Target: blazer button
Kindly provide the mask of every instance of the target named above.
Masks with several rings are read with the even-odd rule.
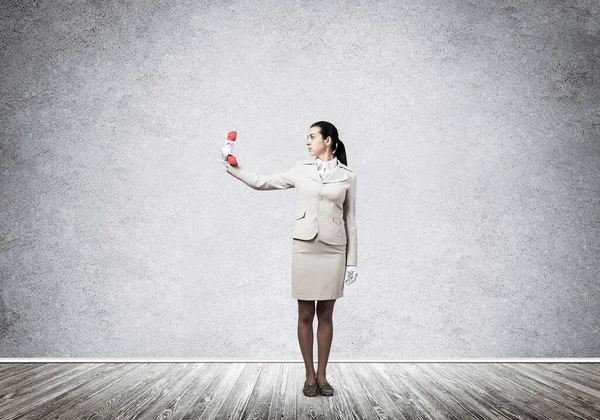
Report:
[[[323,199],[320,195],[319,198],[319,200],[322,200]]]
[[[323,214],[320,212],[317,214],[320,216]]]

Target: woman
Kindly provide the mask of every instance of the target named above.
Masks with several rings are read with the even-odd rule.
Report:
[[[343,297],[344,283],[351,284],[357,277],[357,232],[355,220],[356,186],[356,172],[348,167],[345,148],[334,125],[325,121],[319,121],[310,126],[306,144],[313,159],[297,162],[296,166],[283,172],[271,175],[259,175],[228,163],[227,158],[232,146],[228,143],[222,148],[223,162],[228,173],[257,190],[267,190],[296,188],[300,201],[293,232],[292,259],[292,297],[298,300],[298,338],[306,370],[306,379],[303,390],[305,396],[316,396],[318,390],[322,395],[331,396],[335,392],[326,379],[326,368],[333,335],[332,314],[336,299]],[[318,367],[315,373],[313,362],[313,321],[315,313],[315,300],[318,323],[317,335],[318,345]]]

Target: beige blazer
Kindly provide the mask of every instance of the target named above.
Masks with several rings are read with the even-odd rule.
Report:
[[[346,245],[346,265],[357,265],[357,230],[355,217],[356,211],[356,172],[340,162],[332,173],[323,181],[317,171],[315,159],[297,162],[295,167],[279,173],[268,175],[260,175],[244,169],[239,166],[227,166],[227,172],[255,190],[268,190],[296,188],[299,196],[299,206],[293,228],[293,238],[306,240],[310,240],[318,234],[320,240],[331,245]]]

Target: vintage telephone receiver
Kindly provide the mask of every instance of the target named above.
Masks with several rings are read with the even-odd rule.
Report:
[[[237,135],[237,131],[229,131],[227,138],[226,143],[232,143],[236,141]],[[235,156],[231,154],[230,153],[227,157],[227,159],[228,163],[232,166],[238,166],[237,160]]]

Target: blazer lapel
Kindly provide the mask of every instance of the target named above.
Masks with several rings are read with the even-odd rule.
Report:
[[[318,182],[323,183],[331,183],[340,182],[344,181],[348,179],[348,175],[344,169],[338,166],[334,170],[325,180],[322,180],[318,172],[316,164],[307,162],[309,166],[308,171],[308,176],[312,179]]]
[[[322,182],[321,178],[318,172],[316,165],[316,163],[312,162],[307,164],[309,164],[308,172],[308,176],[314,180],[320,182]]]
[[[348,179],[348,175],[345,170],[344,170],[338,166],[333,171],[326,179],[321,182],[326,183],[331,183],[344,181]],[[320,179],[319,175],[317,172],[317,178],[318,176],[320,181]],[[316,169],[316,164],[315,166],[315,171]]]

